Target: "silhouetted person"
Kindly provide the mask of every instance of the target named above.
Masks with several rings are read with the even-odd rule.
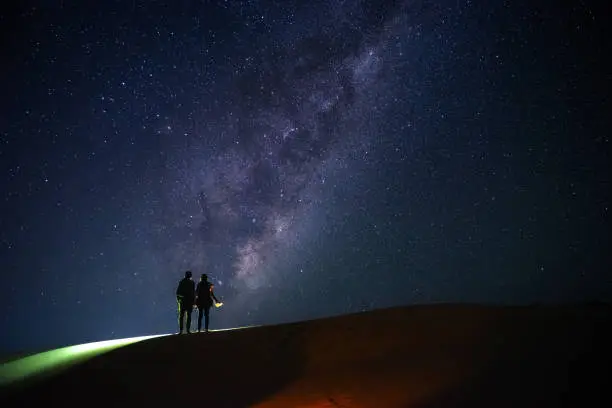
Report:
[[[196,292],[196,304],[198,308],[198,332],[201,332],[202,321],[202,317],[205,317],[205,332],[209,332],[209,315],[210,309],[213,305],[213,301],[219,303],[214,293],[214,285],[209,281],[206,274],[202,274],[200,280],[197,285]]]
[[[184,315],[187,314],[186,325],[187,333],[190,333],[192,312],[195,299],[195,284],[192,279],[192,271],[186,271],[184,279],[181,279],[176,290],[178,308],[179,328],[179,335],[183,332]]]

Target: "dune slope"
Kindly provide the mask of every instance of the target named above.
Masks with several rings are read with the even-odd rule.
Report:
[[[493,307],[462,305],[431,305],[393,308],[284,325],[255,327],[241,330],[154,338],[113,350],[49,376],[3,388],[0,406],[29,406],[42,402],[55,406],[82,406],[87,403],[112,406],[139,406],[184,403],[215,407],[415,407],[606,406],[610,399],[605,392],[609,336],[604,331],[612,310],[608,305],[508,307]]]

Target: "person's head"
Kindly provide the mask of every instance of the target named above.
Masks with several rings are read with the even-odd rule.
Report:
[[[208,279],[208,278],[207,274],[202,274],[200,280],[203,281],[207,281]]]
[[[186,271],[185,273],[185,277],[187,278],[191,278],[192,276],[192,272],[190,271]]]

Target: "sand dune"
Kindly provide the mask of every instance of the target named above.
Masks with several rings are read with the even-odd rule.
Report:
[[[607,384],[609,335],[603,333],[612,309],[606,305],[547,307],[492,307],[461,305],[431,305],[395,308],[297,323],[191,335],[157,337],[121,347],[38,379],[25,380],[2,388],[1,407],[30,406],[42,402],[50,406],[144,406],[185,403],[201,407],[476,407],[608,406]]]

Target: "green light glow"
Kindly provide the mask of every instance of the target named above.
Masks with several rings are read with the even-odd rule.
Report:
[[[37,375],[67,367],[86,360],[109,351],[137,342],[157,337],[168,336],[168,334],[155,335],[111,340],[88,343],[60,348],[32,355],[8,362],[0,365],[0,386],[2,386]],[[213,332],[218,332],[234,330],[240,330],[258,326],[244,326],[233,328],[210,330]]]
[[[11,361],[0,366],[0,386],[6,385],[15,381],[24,379],[45,372],[69,366],[117,348],[140,341],[166,335],[153,335],[151,336],[144,336],[88,343],[56,349],[36,354],[26,357]]]

